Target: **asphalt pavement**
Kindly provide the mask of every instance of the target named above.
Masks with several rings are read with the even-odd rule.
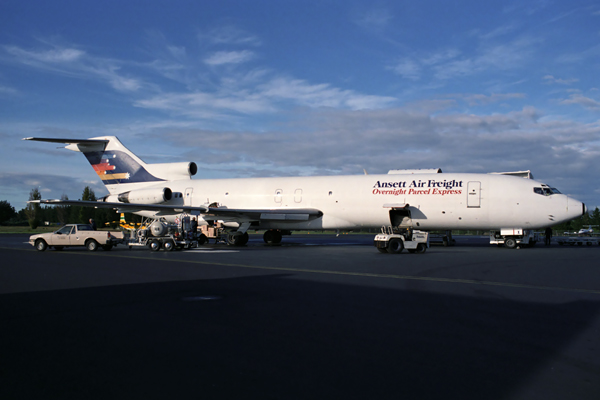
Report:
[[[108,251],[91,252],[75,248],[37,252],[26,242],[28,235],[0,235],[0,399],[165,399],[309,399],[595,399],[600,398],[600,276],[597,262],[600,246],[566,247],[557,245],[511,250],[488,245],[486,237],[458,237],[455,247],[432,246],[425,254],[380,254],[372,245],[373,235],[305,235],[286,237],[282,246],[266,246],[259,235],[252,235],[247,246],[239,248],[212,244],[191,251],[159,252],[121,247]]]

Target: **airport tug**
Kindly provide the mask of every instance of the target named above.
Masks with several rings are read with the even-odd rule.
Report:
[[[382,253],[399,254],[405,249],[407,249],[409,253],[424,253],[429,246],[429,233],[424,231],[414,230],[411,228],[404,229],[390,226],[385,226],[381,228],[381,233],[375,236],[374,241],[375,247]]]

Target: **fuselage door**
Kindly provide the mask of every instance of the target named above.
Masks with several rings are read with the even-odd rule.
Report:
[[[184,205],[188,206],[192,206],[192,200],[193,188],[189,187],[191,188],[186,188],[184,196]]]
[[[282,189],[276,189],[274,199],[275,203],[276,203],[279,205],[281,205],[282,201],[283,191]]]
[[[467,201],[467,207],[472,208],[479,208],[481,205],[481,182],[477,181],[468,182]]]
[[[410,210],[407,206],[402,208],[392,208],[389,213],[390,217],[391,225],[394,227],[403,228],[407,228],[412,227],[413,223]]]

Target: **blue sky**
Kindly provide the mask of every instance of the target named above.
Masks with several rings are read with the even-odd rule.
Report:
[[[29,1],[2,0],[0,8],[0,197],[19,209],[24,206],[31,188],[39,186],[44,198],[78,198],[87,184],[99,195],[107,193],[83,156],[47,143],[22,142],[20,138],[32,136],[84,138],[112,134],[147,162],[194,161],[201,167],[196,177],[209,178],[338,174],[385,173],[390,169],[415,168],[441,168],[446,172],[482,172],[532,170],[535,177],[595,207],[600,204],[600,4],[594,1],[285,1]]]

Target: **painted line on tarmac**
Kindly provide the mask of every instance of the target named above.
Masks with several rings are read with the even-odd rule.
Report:
[[[254,265],[214,262],[210,261],[190,260],[172,258],[168,261],[189,264],[198,264],[210,266],[219,266],[261,270],[280,271],[329,275],[352,276],[360,277],[379,278],[445,283],[504,287],[522,289],[533,289],[551,291],[556,291],[591,294],[600,295],[600,290],[570,288],[501,282],[473,280],[469,279],[447,278],[425,277],[406,275],[367,273],[309,269],[283,267],[273,267]],[[92,255],[104,257],[116,257],[130,259],[157,261],[162,261],[166,259],[143,256],[121,255],[113,253],[71,252],[53,252],[50,254],[57,254],[64,255],[69,254],[88,255]],[[25,249],[0,247],[0,249],[24,251],[37,251],[33,249]]]
[[[197,249],[189,249],[184,252],[189,253],[238,253],[241,251],[237,250],[224,250],[204,249],[199,249],[195,248]]]

